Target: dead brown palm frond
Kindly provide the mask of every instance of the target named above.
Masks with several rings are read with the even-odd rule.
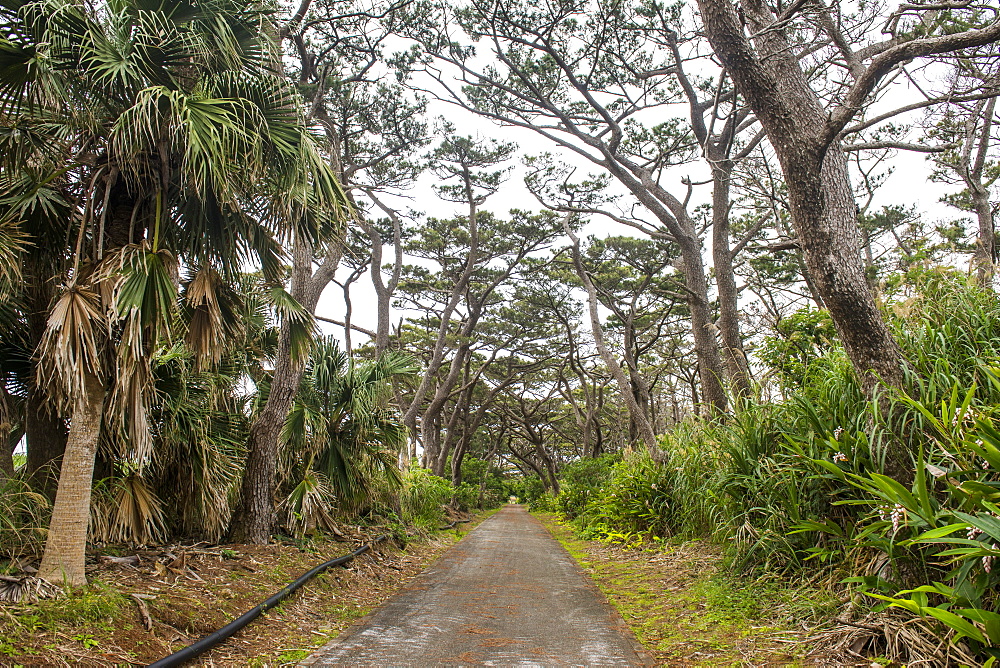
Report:
[[[65,592],[62,587],[37,577],[28,575],[20,577],[0,576],[0,601],[16,603],[26,602],[27,603],[36,602],[41,599],[52,599],[64,596]]]
[[[169,340],[170,326],[176,305],[177,259],[173,254],[164,250],[152,250],[147,241],[137,244],[131,244],[109,254],[95,272],[95,278],[106,288],[110,287],[111,296],[106,303],[114,304],[110,317],[119,320],[120,338],[117,347],[115,383],[109,408],[127,438],[130,459],[140,465],[150,461],[154,447],[149,414],[155,392],[154,380],[150,365],[150,352],[162,341]]]
[[[334,531],[337,527],[330,513],[335,500],[328,478],[318,471],[307,469],[302,479],[282,502],[278,512],[283,514],[285,527],[291,531],[294,536],[299,538],[320,528]]]
[[[136,471],[121,478],[113,480],[95,496],[91,517],[91,533],[92,539],[99,542],[126,543],[133,545],[147,545],[161,541],[166,534],[166,517],[159,499],[149,488],[145,481]]]
[[[832,626],[823,629],[806,640],[812,656],[842,657],[846,660],[863,661],[868,666],[872,657],[883,657],[900,664],[933,668],[944,668],[957,665],[977,665],[978,661],[964,642],[953,642],[953,633],[945,633],[939,628],[932,628],[933,620],[913,617],[895,608],[889,608],[883,611],[870,613],[858,620],[837,619]]]
[[[217,271],[209,266],[203,266],[192,278],[186,287],[185,299],[192,310],[185,341],[195,355],[195,359],[199,368],[206,363],[212,365],[218,364],[227,348],[228,341],[237,334],[239,319],[238,313],[241,309],[238,296],[225,283]]]
[[[155,394],[155,386],[148,355],[144,354],[145,348],[141,331],[142,325],[139,317],[133,311],[126,319],[118,349],[116,373],[112,399],[108,406],[112,416],[127,436],[127,458],[142,465],[152,458],[154,445],[149,413]]]
[[[103,377],[104,370],[100,355],[108,326],[100,296],[88,286],[76,284],[66,287],[55,303],[50,313],[39,349],[38,380],[40,385],[48,388],[51,394],[64,404],[86,396],[86,380],[88,376]]]

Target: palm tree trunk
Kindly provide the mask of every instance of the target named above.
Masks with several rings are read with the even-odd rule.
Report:
[[[13,451],[13,446],[8,446],[5,443],[0,451],[0,483],[2,483],[5,479],[12,478],[14,474]]]
[[[99,438],[106,394],[104,383],[94,375],[87,372],[85,396],[81,397],[72,410],[70,427],[63,459],[56,498],[42,561],[38,576],[53,582],[63,582],[73,587],[86,585],[85,564],[85,550],[89,522],[90,504],[94,465]]]

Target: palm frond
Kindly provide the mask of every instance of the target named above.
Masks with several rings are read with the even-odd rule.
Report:
[[[113,280],[116,284],[114,306],[118,316],[122,318],[136,317],[141,328],[135,333],[143,333],[154,342],[159,336],[167,334],[176,302],[177,259],[166,249],[150,250],[146,244],[137,244],[124,247],[115,255],[108,258],[98,275],[102,281]]]
[[[290,353],[294,361],[302,361],[308,357],[312,345],[315,323],[312,314],[307,310],[281,286],[275,286],[270,289],[269,296],[271,304],[277,313],[283,326],[287,325],[289,336]]]
[[[298,538],[319,528],[332,529],[336,528],[332,515],[332,509],[335,503],[335,496],[327,479],[321,472],[307,469],[301,480],[281,503],[278,510],[284,517],[284,525]]]
[[[166,534],[166,516],[161,502],[138,473],[133,471],[120,478],[115,478],[97,485],[94,491],[90,531],[93,540],[100,542],[125,543],[135,546],[149,545],[161,541]]]
[[[217,364],[228,347],[229,341],[236,336],[240,326],[239,313],[242,309],[241,299],[238,294],[227,285],[215,269],[206,265],[196,272],[186,286],[185,299],[191,310],[188,326],[188,332],[185,340],[189,348],[195,353],[196,359],[199,363]]]
[[[99,295],[90,288],[82,285],[73,285],[63,290],[51,310],[39,349],[38,379],[40,385],[48,388],[51,393],[65,403],[86,396],[86,379],[88,375],[100,378],[105,375],[100,353],[108,332],[108,325]]]

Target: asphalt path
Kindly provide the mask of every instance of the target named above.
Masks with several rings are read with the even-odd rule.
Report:
[[[341,636],[301,663],[305,666],[644,666],[652,663],[621,618],[563,547],[522,506],[508,505],[476,528],[407,587]]]

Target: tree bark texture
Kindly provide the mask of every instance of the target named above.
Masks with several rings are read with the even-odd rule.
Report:
[[[13,436],[5,438],[0,450],[0,483],[9,478],[13,477],[15,470],[13,459],[13,451],[16,446],[16,440],[11,445],[10,441],[13,441]],[[10,433],[7,429],[4,429],[3,431]]]
[[[230,522],[229,538],[232,542],[252,544],[267,544],[275,521],[275,502],[277,463],[281,445],[280,433],[299,387],[307,359],[293,359],[291,352],[291,338],[289,324],[282,323],[272,382],[266,404],[250,428],[247,459],[238,502]],[[334,277],[342,252],[340,247],[330,250],[324,262],[312,273],[313,249],[305,240],[297,239],[293,256],[293,270],[291,294],[307,312],[314,315],[321,294]]]
[[[102,380],[88,372],[85,381],[86,391],[84,397],[79,397],[72,411],[70,427],[62,463],[57,493],[47,539],[38,576],[54,583],[64,583],[74,588],[87,584],[85,569],[85,552],[88,532],[93,472],[107,390]]]
[[[732,390],[738,402],[746,401],[751,394],[749,369],[740,331],[738,302],[739,290],[736,283],[730,239],[730,181],[733,164],[727,160],[722,162],[713,162],[713,260],[715,271],[719,305],[718,326],[722,343],[722,353]]]
[[[291,357],[288,331],[283,326],[279,341],[277,361],[271,386],[265,406],[251,426],[248,442],[248,453],[240,493],[240,500],[234,511],[230,526],[230,540],[237,543],[256,544],[267,544],[275,521],[275,494],[278,455],[280,450],[280,434],[300,383],[305,364],[305,360],[293,361]]]
[[[744,0],[740,3],[750,29],[755,33],[754,46],[748,41],[735,8],[729,0],[697,0],[711,45],[763,126],[781,164],[789,194],[791,217],[804,254],[807,270],[832,317],[847,352],[865,388],[871,392],[879,379],[898,387],[902,380],[902,356],[867,286],[858,244],[861,237],[856,220],[857,211],[849,178],[847,161],[838,141],[827,139],[827,116],[781,31],[772,27],[774,18],[760,0]]]

